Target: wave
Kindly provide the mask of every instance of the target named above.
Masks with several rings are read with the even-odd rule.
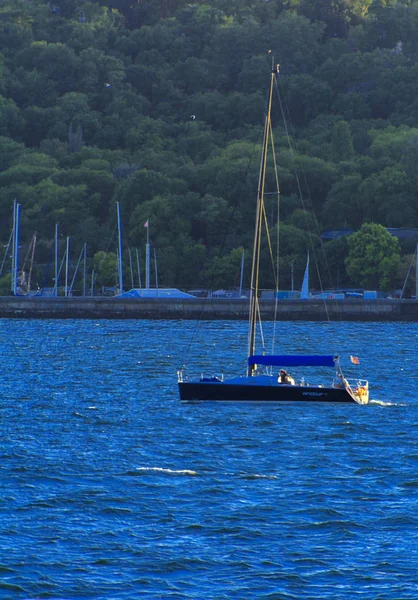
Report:
[[[269,475],[246,473],[242,473],[238,475],[244,479],[250,480],[261,479],[278,479],[278,475]]]
[[[157,472],[164,473],[172,475],[181,475],[196,476],[198,472],[191,470],[186,469],[182,470],[174,470],[166,468],[154,467],[137,467],[136,469],[137,471],[146,472]]]

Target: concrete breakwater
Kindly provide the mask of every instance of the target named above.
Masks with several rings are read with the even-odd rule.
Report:
[[[0,297],[0,317],[5,318],[63,319],[68,318],[101,319],[204,319],[213,320],[220,319],[243,320],[248,318],[249,304],[248,299],[172,299],[162,298],[152,299],[93,297],[82,298],[78,297],[69,298],[15,297]],[[330,299],[324,300],[310,299],[308,300],[279,300],[276,305],[275,300],[260,300],[260,313],[265,320],[273,320],[276,312],[276,320],[289,320],[330,321],[418,321],[418,300],[374,300],[348,299],[342,301]]]

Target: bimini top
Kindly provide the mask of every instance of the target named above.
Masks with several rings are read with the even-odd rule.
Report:
[[[249,366],[256,364],[270,366],[319,366],[334,367],[338,357],[330,355],[256,355],[248,357],[248,362]]]

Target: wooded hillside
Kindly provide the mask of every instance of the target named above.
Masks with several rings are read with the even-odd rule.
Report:
[[[24,253],[35,229],[39,233],[36,254],[38,284],[51,285],[54,228],[59,221],[63,254],[66,235],[70,236],[74,264],[85,241],[91,258],[99,251],[116,252],[116,201],[121,203],[125,247],[144,249],[146,234],[143,224],[149,219],[152,242],[157,251],[160,286],[206,287],[210,277],[213,287],[237,285],[242,250],[251,247],[259,154],[270,65],[269,49],[281,66],[279,80],[289,130],[285,129],[278,110],[274,117],[281,190],[281,288],[290,286],[290,267],[293,262],[296,283],[301,280],[309,246],[320,247],[319,233],[328,228],[359,228],[370,221],[387,227],[414,227],[418,222],[418,2],[351,0],[213,0],[209,3],[174,0],[101,1],[57,0],[52,2],[6,0],[0,3],[0,241],[6,245],[11,230],[13,199],[22,204],[21,233]],[[348,237],[323,244],[329,267],[328,285],[356,285],[355,272],[347,273]],[[401,242],[402,258],[384,283],[392,287],[402,284],[417,240]],[[113,285],[113,267],[98,273],[98,284]],[[271,223],[278,217],[272,202]],[[214,261],[218,278],[211,279]]]

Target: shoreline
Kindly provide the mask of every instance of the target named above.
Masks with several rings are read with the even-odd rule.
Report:
[[[97,297],[48,298],[42,297],[7,297],[0,297],[0,318],[51,319],[127,319],[244,320],[248,319],[249,307],[249,299],[181,299],[159,298],[151,299],[131,298]],[[405,321],[418,322],[418,300],[394,300],[390,299],[374,300],[352,299],[339,300],[331,299],[309,299],[305,300],[295,299],[280,300],[276,302],[272,300],[259,300],[261,318],[265,320],[274,320],[276,312],[276,320],[321,321]]]

